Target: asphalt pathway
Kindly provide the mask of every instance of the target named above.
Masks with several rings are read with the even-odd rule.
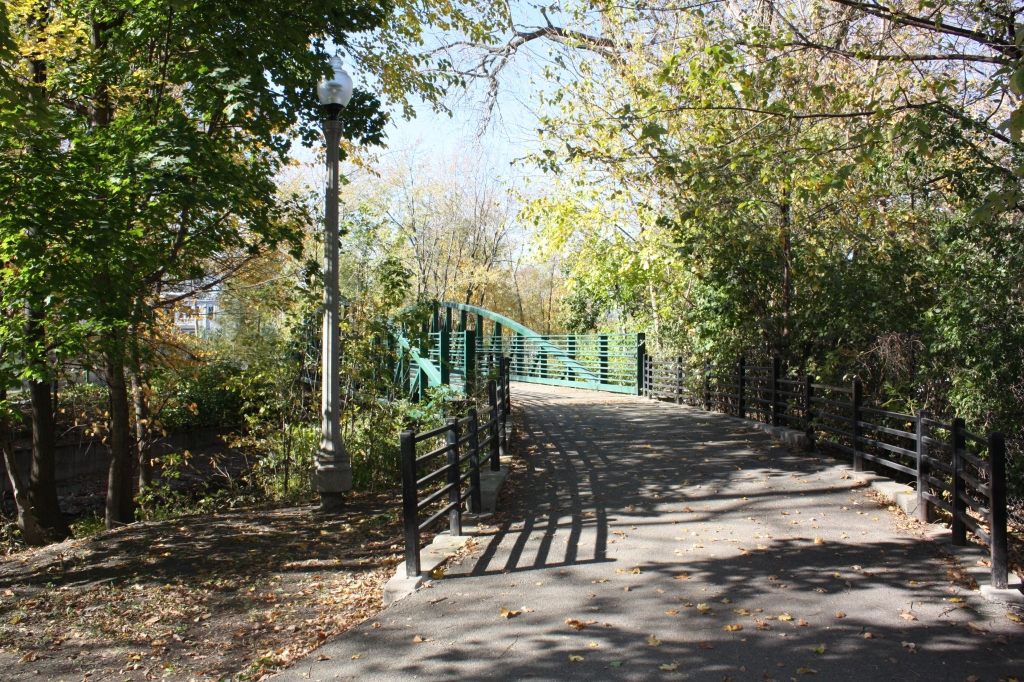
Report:
[[[493,535],[440,579],[327,645],[276,678],[284,680],[757,680],[924,680],[989,681],[1024,678],[1024,628],[1005,617],[1007,610],[950,581],[951,562],[896,515],[875,502],[846,467],[831,459],[789,450],[761,432],[721,416],[638,398],[514,383],[512,396],[524,430],[511,508]]]

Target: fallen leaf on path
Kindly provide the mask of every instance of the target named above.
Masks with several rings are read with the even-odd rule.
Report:
[[[957,597],[953,597],[948,600],[952,603],[962,603],[964,602],[963,598]]]
[[[983,634],[988,632],[988,630],[981,626],[973,622],[969,622],[967,627],[979,633]]]
[[[878,634],[869,632],[865,632],[862,638],[869,639],[883,638],[883,635]]]
[[[656,647],[660,646],[663,643],[653,634],[648,637],[647,641],[648,645]]]
[[[802,618],[797,622],[798,626],[805,627],[809,627],[810,624],[804,619]]]
[[[678,610],[673,609],[664,611],[665,615],[674,615],[678,614]]]
[[[502,618],[509,619],[518,616],[520,612],[519,611],[511,610],[503,606],[500,610],[500,614]]]
[[[570,654],[569,653],[568,658],[570,662],[579,662],[584,661],[584,657],[582,656]]]
[[[730,632],[733,632],[742,630],[744,626],[737,624],[731,624],[723,627],[723,630]]]
[[[901,618],[908,621],[915,621],[918,619],[911,613],[907,612],[903,612],[899,614],[900,619]]]
[[[659,669],[665,671],[674,671],[678,669],[678,663],[670,663],[668,664],[663,664],[659,666]]]
[[[357,660],[360,656],[360,654],[355,654],[350,657],[350,660]]]
[[[330,657],[323,654],[319,654],[316,660],[319,661],[331,660],[331,658]]]
[[[705,614],[709,612],[710,611],[710,607],[705,603],[699,603],[696,608],[697,608],[700,613]]]
[[[420,643],[432,641],[432,639],[430,638],[424,638],[418,635],[417,635],[413,638],[414,643]]]
[[[781,621],[790,621],[794,620],[792,616],[787,613],[783,613],[777,618]]]
[[[703,643],[703,642],[699,644],[699,648],[702,649],[714,649],[716,645],[708,643]]]
[[[1024,623],[1021,617],[1016,614],[1012,613],[1006,613],[1005,616],[1010,620],[1016,623]]]
[[[690,575],[687,573],[683,573],[678,575],[674,576],[675,579],[680,580],[690,580]]]
[[[592,581],[592,584],[604,583],[607,582],[607,579],[600,579]]]
[[[740,608],[741,609],[733,609],[733,612],[739,615],[750,615],[750,611],[749,610]]]
[[[823,538],[817,537],[813,541],[815,545],[822,545],[824,542]]]
[[[846,616],[845,612],[840,611],[836,613],[836,618],[838,619],[843,618],[847,617]]]
[[[823,644],[812,648],[812,652],[819,654],[824,654],[828,649],[827,645]]]
[[[622,666],[623,662],[621,661],[613,661],[609,663],[609,667],[617,668]]]
[[[802,667],[797,669],[797,674],[817,674],[818,671],[808,667]]]

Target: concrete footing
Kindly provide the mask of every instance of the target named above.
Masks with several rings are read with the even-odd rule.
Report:
[[[495,510],[500,490],[508,475],[509,471],[507,466],[502,466],[499,471],[481,471],[481,502],[482,512],[478,514],[462,513],[462,535],[452,536],[446,531],[435,536],[431,543],[420,551],[420,563],[421,573],[417,576],[407,576],[406,562],[399,563],[395,574],[384,587],[383,604],[388,605],[400,600],[419,589],[432,579],[432,575],[435,570],[457,554],[458,550],[464,546],[469,539],[478,534],[480,525],[490,519]]]

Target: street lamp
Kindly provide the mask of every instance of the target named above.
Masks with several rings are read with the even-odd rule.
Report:
[[[321,373],[322,397],[322,433],[316,461],[315,476],[315,487],[321,497],[321,510],[328,511],[339,508],[343,503],[342,493],[352,488],[352,472],[350,458],[341,439],[340,431],[339,328],[339,230],[338,226],[339,148],[343,128],[338,116],[351,99],[353,86],[352,78],[343,70],[341,59],[335,56],[331,61],[333,76],[320,82],[317,89],[318,97],[328,116],[322,125],[327,147],[328,182],[326,190],[324,307]]]

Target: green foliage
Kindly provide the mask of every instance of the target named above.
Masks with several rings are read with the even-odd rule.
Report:
[[[177,372],[164,372],[154,380],[153,387],[156,407],[154,425],[165,433],[170,433],[212,427],[230,427],[240,425],[243,405],[243,399],[233,380],[243,373],[238,363],[212,358],[207,362],[197,363]]]

